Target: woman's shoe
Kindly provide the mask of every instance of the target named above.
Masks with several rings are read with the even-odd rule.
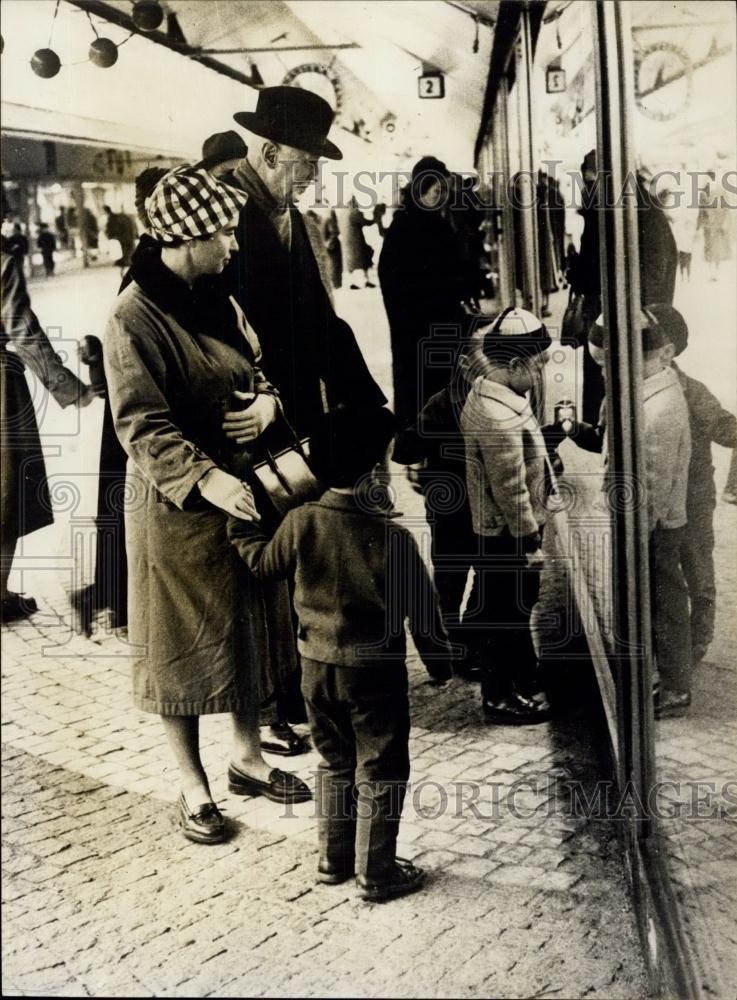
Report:
[[[282,804],[295,803],[309,801],[312,797],[309,787],[294,774],[275,768],[270,772],[268,780],[263,781],[246,774],[235,765],[231,763],[228,769],[228,787],[231,794],[253,796],[262,795],[270,800]]]
[[[222,842],[225,838],[225,825],[223,816],[215,803],[211,802],[204,804],[195,813],[191,813],[182,792],[179,799],[180,823],[184,836],[191,841],[204,844],[213,844]]]
[[[5,624],[24,619],[29,617],[38,610],[38,605],[34,598],[27,595],[14,593],[9,593],[7,597],[3,599],[0,611],[0,621]]]
[[[289,757],[295,756],[309,752],[310,748],[308,741],[295,732],[288,723],[280,722],[268,726],[272,738],[261,741],[261,749],[266,752]]]

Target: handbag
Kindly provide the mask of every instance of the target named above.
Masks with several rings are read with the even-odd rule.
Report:
[[[588,331],[586,325],[584,311],[584,294],[576,293],[571,289],[568,303],[561,322],[560,335],[560,343],[565,346],[567,345],[576,348],[586,345]]]
[[[290,510],[320,496],[325,489],[312,472],[309,459],[309,438],[300,439],[282,413],[281,420],[289,432],[291,443],[286,447],[274,452],[268,447],[264,448],[265,459],[253,465],[252,470],[279,514],[283,517]]]

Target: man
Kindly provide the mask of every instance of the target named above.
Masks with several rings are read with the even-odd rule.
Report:
[[[251,133],[246,154],[233,172],[222,179],[248,193],[250,199],[242,209],[237,234],[239,250],[225,276],[261,343],[263,369],[278,389],[286,418],[300,437],[309,435],[326,409],[347,403],[357,406],[383,405],[387,401],[368,369],[349,325],[337,316],[326,292],[304,220],[293,203],[317,178],[319,158],[342,159],[341,151],[326,138],[334,117],[329,104],[313,92],[282,86],[261,89],[255,112],[236,112],[234,120]],[[303,752],[308,748],[286,723],[286,718],[299,719],[305,713],[297,689],[297,677],[269,678],[276,705],[262,711],[262,747],[287,756]],[[232,412],[226,418],[243,416]]]
[[[307,435],[326,408],[349,402],[355,405],[382,405],[387,401],[368,369],[349,325],[336,315],[324,287],[302,216],[294,206],[294,199],[316,181],[319,158],[342,159],[341,151],[326,138],[334,116],[329,104],[316,94],[299,88],[278,86],[260,90],[255,112],[237,112],[233,119],[252,134],[246,155],[232,174],[226,176],[226,181],[246,191],[250,196],[241,213],[237,236],[240,249],[230,268],[237,299],[261,341],[264,369],[280,392],[286,417],[300,436]]]

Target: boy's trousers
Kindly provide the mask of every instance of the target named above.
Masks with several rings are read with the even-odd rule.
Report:
[[[428,519],[431,528],[432,546],[433,578],[441,612],[451,643],[460,645],[467,650],[461,660],[467,668],[477,664],[480,637],[465,619],[461,620],[460,611],[467,584],[469,571],[480,561],[479,539],[473,530],[469,506],[465,502],[461,509],[452,513],[434,512],[427,505]],[[477,574],[475,574],[468,600],[468,608],[472,609],[477,604],[478,594]]]
[[[691,623],[691,641],[694,646],[707,646],[712,642],[714,635],[716,603],[716,591],[714,558],[713,553],[715,541],[713,520],[715,501],[707,499],[704,503],[688,503],[688,524],[683,530],[681,549],[681,561],[691,603],[690,619]]]
[[[537,691],[537,659],[530,629],[530,618],[539,594],[540,570],[528,568],[526,555],[521,551],[521,540],[514,537],[506,530],[499,536],[480,536],[478,540],[482,556],[476,564],[478,604],[475,608],[468,607],[465,619],[478,635],[483,635],[482,654],[479,658],[482,674],[481,690],[484,701],[495,703],[517,690],[526,695]]]
[[[681,564],[681,549],[686,532],[686,528],[668,529],[658,527],[652,532],[650,540],[652,613],[652,620],[658,672],[663,686],[669,690],[690,691],[691,657],[691,634],[688,592]]]
[[[317,776],[318,839],[320,860],[335,868],[378,879],[392,872],[396,854],[396,841],[410,767],[408,744],[410,725],[407,670],[404,662],[390,662],[350,667],[337,666],[302,658],[302,688],[315,747],[322,757]]]

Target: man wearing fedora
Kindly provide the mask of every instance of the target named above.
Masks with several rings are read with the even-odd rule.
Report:
[[[330,105],[315,93],[295,87],[280,86],[261,89],[255,112],[236,112],[233,119],[252,134],[246,156],[226,180],[250,194],[241,214],[238,231],[239,251],[231,266],[236,286],[235,294],[262,345],[264,369],[279,389],[287,418],[301,436],[308,435],[326,405],[330,408],[349,401],[354,405],[383,405],[387,401],[370,373],[349,325],[337,316],[325,290],[302,216],[292,202],[316,180],[319,158],[342,159],[341,151],[326,137],[334,119]]]
[[[250,133],[246,157],[222,179],[250,195],[240,214],[237,236],[239,248],[225,277],[261,344],[263,369],[278,388],[286,418],[300,437],[309,436],[324,411],[345,403],[368,406],[385,404],[387,400],[371,375],[350,326],[336,314],[324,285],[304,221],[293,201],[317,179],[319,158],[342,159],[342,152],[327,138],[334,116],[329,104],[313,92],[294,87],[279,86],[260,89],[255,111],[235,113],[235,122]],[[289,756],[307,749],[289,726],[286,719],[299,720],[304,710],[296,681],[273,677],[271,683],[275,697],[262,713],[264,747]]]

